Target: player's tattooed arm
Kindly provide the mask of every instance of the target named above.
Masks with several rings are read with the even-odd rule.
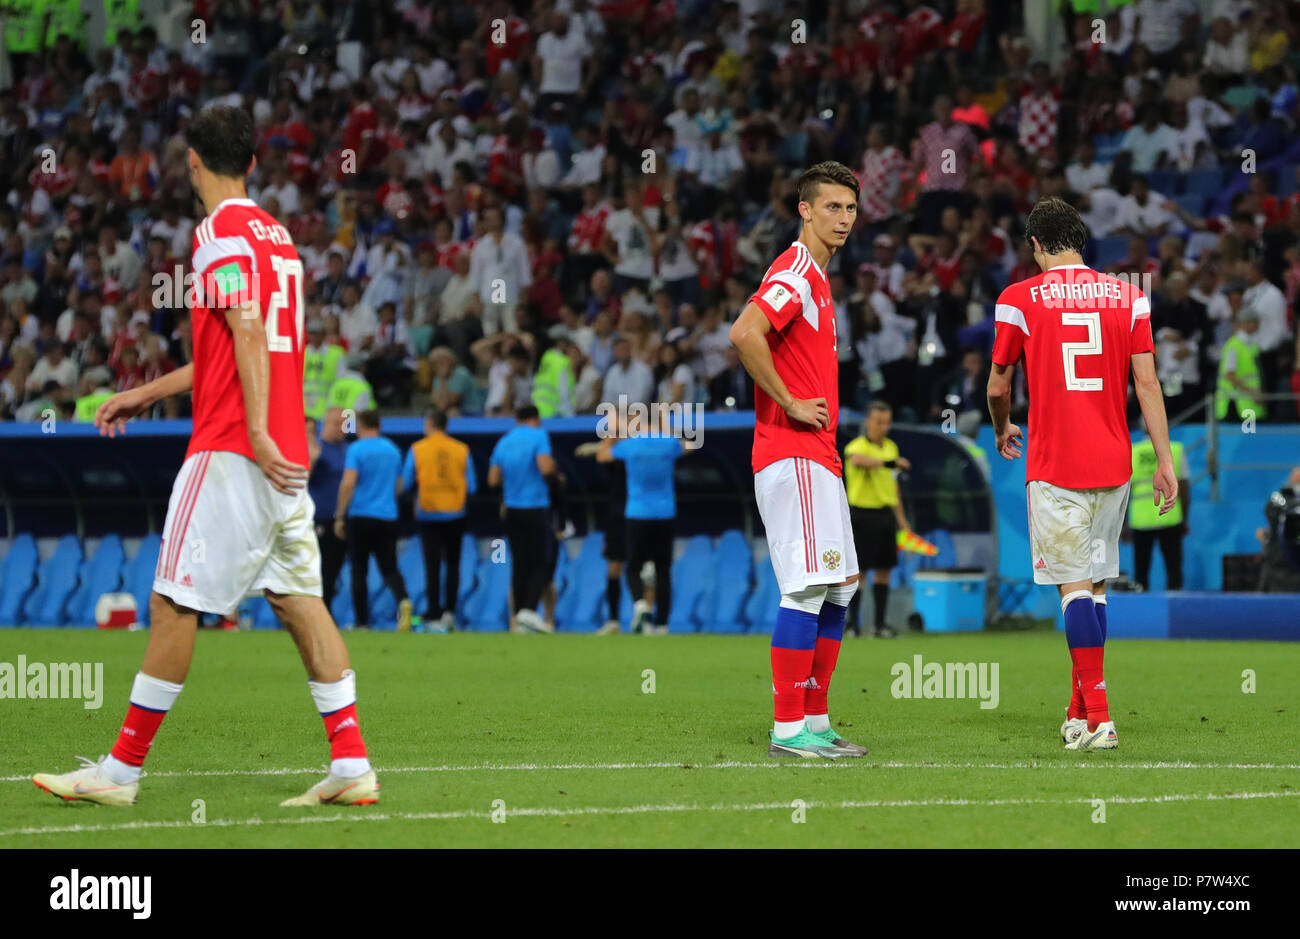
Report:
[[[174,396],[187,393],[193,388],[193,364],[190,363],[140,387],[114,395],[100,405],[94,418],[94,424],[99,430],[101,435],[114,436],[118,433],[124,433],[127,420],[138,415],[159,401]]]
[[[830,427],[828,406],[825,398],[795,399],[776,370],[766,338],[772,326],[762,309],[756,303],[749,303],[730,329],[729,338],[738,351],[742,364],[758,386],[780,406],[792,420],[825,429]]]
[[[994,362],[990,373],[987,386],[987,399],[996,437],[996,446],[998,453],[1008,460],[1016,459],[1021,455],[1023,442],[1021,429],[1009,421],[1011,404],[1011,385],[1015,366],[998,364]]]
[[[305,485],[309,469],[285,459],[268,430],[268,416],[270,396],[270,363],[264,323],[255,303],[249,303],[227,309],[226,319],[232,333],[235,360],[240,380],[249,439],[256,461],[274,488],[282,493],[291,494]]]

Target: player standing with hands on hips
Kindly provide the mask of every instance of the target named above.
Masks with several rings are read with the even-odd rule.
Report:
[[[1127,281],[1091,270],[1081,260],[1089,232],[1075,209],[1060,198],[1046,198],[1037,203],[1026,223],[1025,236],[1043,273],[1005,288],[995,307],[996,332],[987,392],[998,452],[1009,461],[1021,456],[1022,430],[1009,421],[1011,385],[1015,366],[1024,359],[1029,392],[1031,436],[1026,471],[1029,536],[1035,584],[1057,584],[1072,663],[1072,695],[1061,734],[1068,750],[1112,749],[1119,745],[1114,722],[1110,719],[1103,665],[1107,620],[1105,581],[1119,576],[1118,544],[1130,491],[1132,446],[1125,414],[1130,367],[1139,404],[1156,454],[1152,499],[1163,515],[1177,504],[1178,485],[1169,442],[1167,419],[1154,359],[1148,297]]]
[[[251,115],[242,109],[219,105],[206,108],[189,124],[187,160],[191,182],[208,215],[194,230],[192,266],[197,281],[193,316],[193,362],[141,387],[113,396],[99,407],[94,424],[111,436],[158,400],[193,390],[193,431],[186,457],[172,489],[150,603],[151,628],[143,662],[133,684],[127,717],[111,754],[68,774],[36,774],[34,784],[64,799],[128,806],[135,802],[144,761],[161,723],[182,690],[193,655],[199,611],[231,615],[248,592],[261,591],[297,645],[308,674],[310,692],[324,722],[332,753],[328,777],[282,805],[365,804],[378,801],[379,787],[359,729],[354,678],[343,639],[322,600],[321,559],[314,528],[314,507],[306,488],[309,459],[303,396],[304,342],[303,267],[288,231],[246,196],[244,178],[253,169],[255,137]]]
[[[868,751],[837,736],[828,717],[828,691],[842,639],[847,607],[858,585],[858,565],[836,439],[839,411],[836,319],[825,269],[835,251],[844,244],[855,223],[859,186],[850,169],[830,160],[808,168],[798,180],[798,210],[803,222],[799,238],[778,256],[730,330],[730,337],[755,385],[755,428],[752,465],[757,503],[764,525],[781,598],[770,649],[776,717],[768,751],[771,756],[809,758],[862,757]]]

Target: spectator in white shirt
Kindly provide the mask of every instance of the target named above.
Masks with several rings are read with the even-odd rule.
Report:
[[[379,56],[370,69],[370,76],[377,84],[380,97],[395,99],[399,96],[400,85],[402,76],[411,66],[409,61],[395,54],[393,38],[385,37],[379,41]]]
[[[1136,235],[1149,238],[1164,235],[1177,215],[1164,206],[1165,196],[1151,193],[1144,177],[1134,176],[1130,183],[1130,194],[1120,200],[1114,221],[1114,233]]]
[[[602,168],[606,153],[606,147],[599,140],[595,129],[588,125],[584,124],[579,127],[576,136],[578,146],[573,155],[570,168],[561,181],[562,187],[576,189],[588,184],[597,183],[601,180]]]
[[[643,193],[640,181],[631,176],[624,180],[620,207],[609,215],[605,223],[606,238],[604,247],[606,255],[614,266],[615,291],[622,292],[635,286],[645,292],[654,273],[654,257],[652,253],[653,233],[659,226],[659,209],[643,207]]]
[[[526,290],[532,283],[526,246],[520,235],[505,231],[503,211],[499,206],[489,205],[481,212],[486,234],[475,242],[470,261],[470,280],[482,306],[482,326],[485,337],[501,331],[512,333],[518,331],[516,313]]]
[[[654,375],[649,365],[631,355],[631,344],[627,338],[620,336],[615,339],[613,349],[614,360],[605,374],[602,389],[603,401],[617,406],[623,396],[628,403],[652,403],[655,390]]]
[[[1066,178],[1071,190],[1077,193],[1085,193],[1108,184],[1110,172],[1108,167],[1095,161],[1095,151],[1091,140],[1085,138],[1076,147],[1076,160],[1068,165],[1065,170]]]
[[[1259,328],[1254,338],[1260,349],[1260,362],[1264,392],[1268,393],[1274,391],[1279,375],[1278,359],[1288,339],[1285,296],[1281,290],[1265,277],[1263,260],[1258,258],[1241,262],[1241,270],[1246,282],[1246,289],[1243,296],[1243,305],[1257,314],[1259,318]]]
[[[48,381],[54,381],[63,389],[70,392],[75,389],[78,375],[77,364],[67,356],[63,343],[56,340],[48,343],[44,353],[34,366],[27,380],[27,389],[29,393],[41,393]]]
[[[436,135],[430,129],[430,142],[421,149],[421,160],[424,171],[436,174],[440,185],[445,188],[451,185],[455,165],[462,162],[474,165],[474,149],[469,141],[459,136],[452,121],[444,121],[439,125]]]
[[[539,95],[546,99],[541,102],[545,107],[553,100],[560,100],[566,104],[581,91],[589,77],[592,50],[583,33],[570,27],[569,16],[556,10],[551,16],[551,30],[538,38],[532,74],[541,76],[538,87]]]
[[[704,143],[704,132],[699,121],[700,111],[700,101],[698,89],[687,87],[682,91],[679,107],[665,117],[665,124],[673,131],[675,148],[680,148],[687,153]]]
[[[347,343],[350,352],[355,353],[369,349],[373,343],[378,325],[378,318],[373,308],[362,302],[360,290],[356,282],[350,282],[343,287],[341,304],[342,308],[339,314],[340,334]]]
[[[1172,158],[1178,144],[1177,134],[1171,127],[1160,120],[1160,111],[1157,106],[1148,104],[1143,109],[1142,123],[1130,128],[1121,141],[1121,150],[1130,152],[1132,159],[1131,169],[1136,173],[1146,173],[1161,167]]]
[[[683,182],[696,184],[691,188],[698,190],[701,186],[704,191],[702,210],[707,212],[716,204],[720,190],[730,188],[736,184],[743,175],[744,165],[737,146],[724,142],[721,132],[715,128],[711,128],[703,143],[691,149],[688,153],[683,172]]]
[[[1212,74],[1222,76],[1237,76],[1243,74],[1247,69],[1249,61],[1249,48],[1246,30],[1235,27],[1233,23],[1224,17],[1218,17],[1212,22],[1210,35],[1207,41],[1202,59],[1203,67]]]
[[[1175,64],[1167,60],[1169,55],[1175,51],[1182,37],[1183,19],[1188,18],[1199,18],[1199,10],[1195,0],[1138,0],[1134,5],[1137,41],[1148,49],[1156,60],[1165,59],[1160,66],[1167,71]]]

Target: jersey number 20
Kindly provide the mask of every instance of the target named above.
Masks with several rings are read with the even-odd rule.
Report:
[[[1087,326],[1088,338],[1083,341],[1062,342],[1062,350],[1066,390],[1076,391],[1101,391],[1103,387],[1102,377],[1080,378],[1076,373],[1076,357],[1083,355],[1101,355],[1102,349],[1100,322],[1100,312],[1063,311],[1062,316],[1062,326],[1079,325]]]
[[[292,336],[281,334],[279,330],[279,314],[291,301],[299,349],[303,344],[304,337],[303,266],[301,260],[272,254],[271,258],[277,281],[276,289],[271,295],[265,324],[268,352],[292,353],[294,348]]]

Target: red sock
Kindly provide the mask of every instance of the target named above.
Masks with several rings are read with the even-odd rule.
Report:
[[[322,716],[331,748],[331,759],[362,758],[367,756],[365,745],[359,727],[355,702],[338,710]]]
[[[804,708],[805,715],[824,715],[828,713],[828,694],[830,681],[836,665],[841,644],[839,640],[819,636],[816,643],[811,669],[813,682],[809,682],[805,695]]]
[[[111,752],[114,758],[128,765],[139,767],[143,765],[154,738],[167,712],[147,709],[131,703],[118,738]]]
[[[808,680],[813,671],[815,649],[792,649],[771,647],[772,680],[774,692],[775,722],[800,722],[804,721]]]
[[[1072,695],[1067,714],[1068,719],[1079,719],[1087,717],[1087,710],[1081,688],[1077,665],[1072,670]]]
[[[1098,725],[1109,720],[1108,705],[1103,673],[1104,646],[1075,648],[1071,650],[1071,656],[1077,670],[1081,693],[1083,697],[1090,732],[1095,730]]]

